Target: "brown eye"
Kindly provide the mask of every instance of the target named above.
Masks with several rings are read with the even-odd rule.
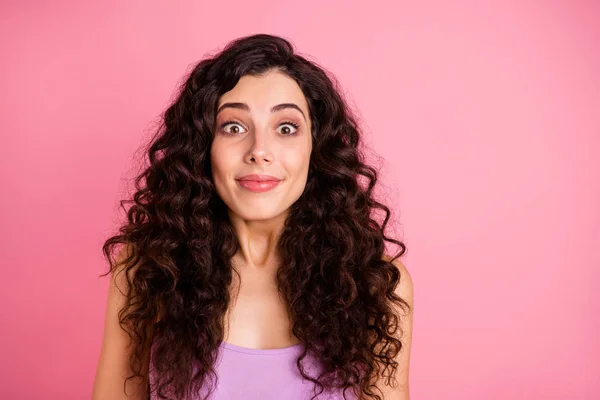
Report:
[[[221,124],[220,128],[225,131],[225,133],[233,135],[236,135],[240,133],[241,126],[239,123],[232,121],[227,121],[222,124]],[[227,131],[226,127],[228,126],[231,125],[231,130]]]
[[[279,132],[281,133],[285,136],[291,136],[296,134],[299,126],[298,124],[291,122],[284,122],[279,126],[284,128]]]

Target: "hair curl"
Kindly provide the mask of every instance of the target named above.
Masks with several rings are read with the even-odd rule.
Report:
[[[230,299],[227,289],[232,281],[231,257],[239,250],[239,244],[227,217],[226,206],[216,193],[211,172],[210,151],[219,96],[232,89],[243,75],[259,75],[275,69],[287,74],[297,82],[307,100],[311,117],[313,148],[305,191],[291,208],[278,244],[283,259],[277,273],[277,284],[287,304],[294,334],[306,346],[296,363],[302,375],[323,389],[334,387],[359,391],[365,398],[382,400],[373,390],[380,371],[391,369],[387,383],[399,364],[393,359],[402,347],[401,341],[393,335],[398,329],[399,316],[394,312],[394,303],[405,311],[411,307],[393,292],[400,280],[399,270],[392,262],[406,252],[405,244],[384,234],[391,214],[387,206],[375,200],[373,192],[378,178],[377,170],[364,162],[358,125],[339,91],[337,80],[316,64],[297,54],[290,42],[278,36],[258,34],[234,40],[216,55],[200,61],[182,83],[178,96],[161,117],[161,124],[146,151],[150,164],[135,180],[136,191],[132,200],[122,200],[119,204],[133,203],[127,212],[127,223],[118,228],[120,233],[104,241],[103,252],[111,267],[103,277],[116,270],[118,264],[110,259],[116,245],[122,244],[131,250],[123,263],[129,286],[126,305],[118,316],[121,326],[128,334],[135,348],[129,360],[133,376],[149,381],[141,374],[143,355],[153,346],[153,364],[158,376],[158,394],[171,384],[175,398],[185,398],[203,387],[209,375],[216,377],[214,366],[217,350],[224,336],[223,319]],[[317,380],[306,374],[301,363],[309,351],[318,355],[324,368]],[[385,258],[384,240],[399,245],[400,251],[393,257]],[[371,214],[377,210],[383,211],[385,218],[379,223]],[[367,179],[363,188],[359,178]]]

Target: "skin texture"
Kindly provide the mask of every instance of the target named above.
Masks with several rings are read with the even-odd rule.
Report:
[[[275,280],[278,258],[275,247],[290,206],[301,196],[306,184],[312,146],[310,121],[307,103],[301,90],[294,80],[280,72],[272,71],[263,76],[243,76],[232,90],[223,94],[219,100],[215,136],[211,150],[211,164],[216,190],[229,209],[228,213],[241,245],[241,250],[233,257],[233,263],[242,278],[232,286],[232,306],[226,319],[226,341],[243,347],[256,348],[277,348],[291,346],[299,341],[291,334],[285,307],[278,294]],[[248,174],[268,174],[284,180],[277,187],[267,192],[255,193],[240,187],[234,178]],[[282,103],[293,103],[301,109],[287,108],[272,113],[271,108]],[[227,103],[245,103],[249,110],[228,107],[220,108]],[[298,124],[297,128],[287,122]]]

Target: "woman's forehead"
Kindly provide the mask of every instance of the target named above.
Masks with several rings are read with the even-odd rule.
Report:
[[[282,104],[296,104],[303,112],[307,116],[308,108],[305,96],[296,81],[288,76],[280,72],[274,71],[260,76],[246,75],[241,77],[236,86],[229,91],[220,96],[218,103],[218,110],[224,103],[239,103],[244,104],[248,107],[243,106],[237,107],[246,111],[271,111],[272,108]]]

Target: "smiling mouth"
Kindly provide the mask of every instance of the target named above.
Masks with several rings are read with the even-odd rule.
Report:
[[[270,191],[281,183],[281,180],[260,180],[262,181],[254,180],[236,180],[239,186],[244,189],[253,192],[257,193]]]

